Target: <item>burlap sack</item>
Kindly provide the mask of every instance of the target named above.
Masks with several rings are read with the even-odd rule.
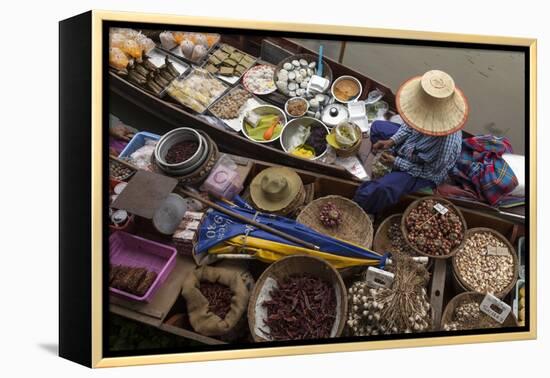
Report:
[[[242,274],[233,270],[221,267],[215,267],[205,266],[198,269],[187,277],[183,283],[182,294],[186,301],[189,321],[194,330],[198,333],[208,336],[221,336],[225,335],[231,331],[237,326],[247,308],[250,293],[243,280]],[[212,282],[216,282],[228,286],[231,290],[233,294],[230,310],[224,320],[208,310],[209,304],[199,289],[201,281]]]

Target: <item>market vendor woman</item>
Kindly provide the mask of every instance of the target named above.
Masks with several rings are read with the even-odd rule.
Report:
[[[444,72],[432,69],[421,76],[411,78],[400,87],[396,96],[396,107],[405,124],[400,125],[396,123],[385,121],[374,121],[371,127],[370,136],[374,153],[382,151],[381,162],[392,167],[392,171],[381,178],[363,183],[355,194],[354,200],[358,203],[370,214],[378,213],[387,207],[398,202],[403,195],[417,191],[423,188],[433,188],[445,181],[449,171],[455,164],[460,154],[462,137],[461,131],[468,117],[468,105],[465,96],[455,85],[453,79]]]

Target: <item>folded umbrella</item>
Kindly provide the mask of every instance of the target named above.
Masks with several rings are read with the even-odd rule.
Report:
[[[217,202],[217,204],[241,215],[300,239],[321,247],[318,251],[300,246],[288,240],[242,222],[224,213],[210,208],[200,226],[198,241],[194,252],[199,255],[207,252],[216,254],[242,252],[254,255],[258,259],[268,262],[272,262],[290,254],[304,254],[313,255],[323,258],[336,267],[342,267],[360,265],[372,265],[383,266],[387,257],[360,246],[322,234],[294,220],[278,216],[258,212],[239,197],[232,203]]]

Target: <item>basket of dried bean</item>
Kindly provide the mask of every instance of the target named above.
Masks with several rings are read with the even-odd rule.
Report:
[[[432,196],[428,197],[424,197],[413,202],[408,206],[403,215],[401,225],[401,229],[406,242],[415,252],[421,255],[437,259],[443,259],[451,257],[462,247],[464,243],[467,226],[465,219],[459,209],[449,201],[437,196]]]
[[[250,293],[246,281],[241,273],[233,269],[222,267],[214,267],[206,266],[197,269],[191,274],[187,276],[182,285],[182,295],[185,300],[190,324],[194,331],[202,335],[227,339],[234,339],[240,336],[241,330],[246,326],[246,311]]]
[[[481,310],[480,305],[486,294],[471,292],[464,292],[452,298],[445,308],[441,320],[441,328],[445,331],[454,331],[509,327],[517,327],[518,323],[512,311],[501,324]]]
[[[330,264],[319,258],[301,255],[294,255],[282,259],[269,266],[261,275],[252,293],[248,307],[248,320],[251,333],[255,342],[292,340],[323,339],[340,336],[344,328],[347,315],[347,299],[346,290],[341,276]]]
[[[484,293],[489,292],[501,298],[507,295],[514,288],[518,274],[518,260],[516,252],[511,243],[502,235],[496,231],[488,228],[472,228],[467,231],[463,247],[458,250],[452,260],[453,276],[456,284],[463,290]]]

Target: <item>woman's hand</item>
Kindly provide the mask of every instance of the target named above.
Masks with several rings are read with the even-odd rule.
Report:
[[[386,150],[390,148],[395,144],[393,140],[389,139],[387,140],[382,140],[375,143],[372,147],[373,152],[376,153],[381,150]]]
[[[133,137],[134,133],[132,129],[121,123],[117,124],[117,125],[110,127],[109,131],[111,135],[112,136],[116,138],[128,141]]]
[[[384,152],[380,157],[381,162],[385,165],[389,167],[393,167],[395,160],[395,156],[387,152]]]

